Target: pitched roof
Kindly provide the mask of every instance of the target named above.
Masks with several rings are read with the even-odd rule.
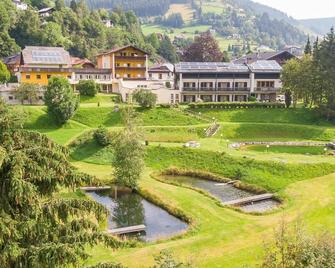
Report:
[[[131,45],[125,45],[127,46],[120,47],[116,47],[108,51],[104,52],[98,54],[97,56],[104,55],[108,54],[113,53],[124,50],[125,49],[131,47],[135,49],[140,51],[145,54],[149,54],[147,52],[135,46]]]
[[[91,61],[86,58],[83,59],[78,57],[72,57],[71,55],[71,64],[74,66],[78,65],[82,66],[86,64],[87,66],[87,64],[92,66],[94,68],[95,66]]]
[[[20,60],[21,54],[19,53],[17,54],[3,58],[3,63],[7,65],[15,64],[19,64],[20,62]]]
[[[286,53],[292,56],[292,57],[296,57],[292,53],[286,50],[281,50],[283,51],[267,52],[259,52],[246,55],[233,61],[235,63],[243,64],[244,63],[251,63],[260,60],[270,60],[274,58],[275,56]]]
[[[174,65],[170,63],[165,63],[163,64],[157,64],[150,67],[148,71],[151,72],[173,72],[174,70]]]
[[[277,73],[282,71],[282,67],[279,65],[277,61],[273,60],[260,60],[247,65],[252,72],[257,73]]]
[[[71,66],[71,60],[69,52],[67,52],[64,48],[60,47],[52,47],[32,46],[27,46],[22,51],[22,60],[23,60],[22,64],[27,65],[33,64],[33,65],[37,64],[50,65],[62,65]]]

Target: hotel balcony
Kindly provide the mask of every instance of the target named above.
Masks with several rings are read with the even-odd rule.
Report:
[[[270,87],[256,87],[255,90],[255,92],[279,92],[281,89],[282,88]]]
[[[116,66],[115,69],[121,69],[136,70],[146,70],[146,67],[144,66]]]
[[[145,61],[146,59],[146,57],[144,56],[115,56],[115,59],[118,60],[118,59],[121,60],[141,60]]]

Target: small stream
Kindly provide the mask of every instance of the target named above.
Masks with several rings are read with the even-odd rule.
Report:
[[[146,231],[138,235],[141,240],[148,241],[154,241],[160,239],[168,238],[176,235],[184,231],[188,228],[188,224],[173,216],[163,209],[147,201],[139,195],[128,190],[124,191],[125,190],[115,192],[115,188],[110,190],[89,191],[85,192],[97,202],[105,206],[110,213],[108,220],[108,229],[112,229],[144,224],[146,227]]]
[[[243,190],[239,189],[230,184],[221,183],[192,177],[182,176],[164,176],[167,180],[171,180],[175,182],[190,186],[204,190],[208,192],[212,195],[216,197],[223,202],[226,202],[248,197],[254,196],[256,194]],[[269,200],[260,201],[240,206],[239,208],[246,212],[257,212],[261,213],[273,210],[275,208],[281,203],[273,199],[267,199]]]

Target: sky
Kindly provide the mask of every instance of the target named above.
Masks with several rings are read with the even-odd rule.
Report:
[[[258,2],[275,8],[280,10],[297,19],[316,18],[335,17],[335,0],[253,0],[254,2]]]

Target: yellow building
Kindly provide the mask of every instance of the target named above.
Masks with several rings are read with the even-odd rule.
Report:
[[[18,74],[18,79],[20,83],[29,83],[41,85],[47,85],[49,79],[53,76],[60,76],[71,79],[71,58],[68,52],[61,47],[46,47],[28,46],[22,50],[21,55],[20,66]]]
[[[148,78],[148,54],[144,51],[131,45],[123,47],[114,49],[110,51],[102,53],[97,56],[97,62],[98,68],[105,69],[112,69],[113,78],[122,78],[125,80],[143,80]]]

